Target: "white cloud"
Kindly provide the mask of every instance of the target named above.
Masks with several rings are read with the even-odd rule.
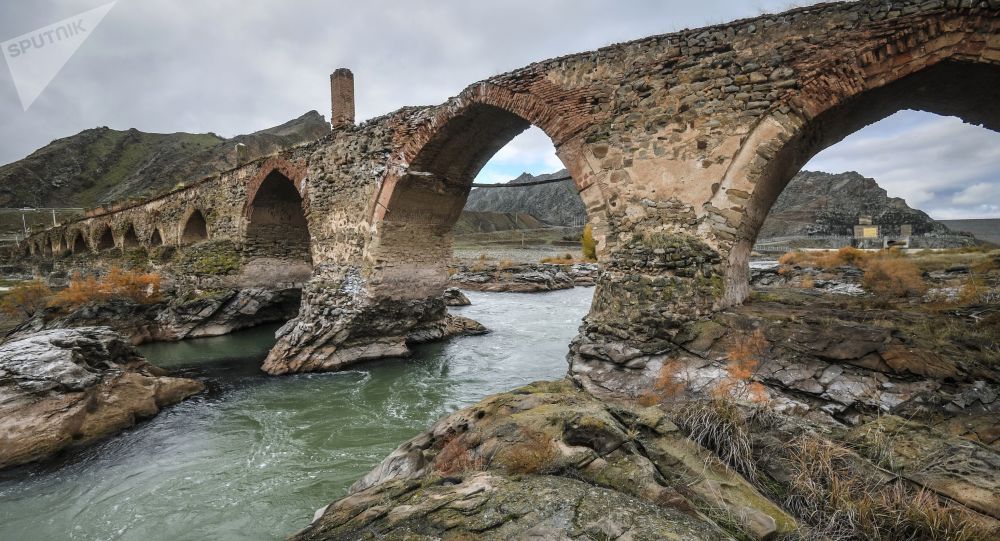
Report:
[[[935,218],[944,219],[1000,216],[994,209],[1000,205],[1000,134],[977,126],[963,123],[960,119],[913,111],[902,111],[853,134],[815,156],[804,168],[836,173],[852,170],[873,178],[892,196],[901,197],[911,206],[923,210]]]
[[[968,187],[957,193],[951,199],[952,203],[958,205],[979,205],[988,200],[1000,198],[1000,186],[983,182],[985,183],[978,183]]]

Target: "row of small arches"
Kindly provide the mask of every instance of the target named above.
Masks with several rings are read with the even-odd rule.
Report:
[[[100,235],[94,239],[94,251],[101,252],[119,247],[124,250],[135,249],[146,247],[151,248],[164,245],[165,239],[160,228],[154,228],[147,241],[143,243],[138,236],[134,224],[130,224],[123,235],[120,244],[116,242],[112,229],[109,225],[104,225]],[[34,241],[27,246],[28,251],[35,255],[51,255],[67,251],[76,254],[90,251],[86,238],[82,230],[74,228],[66,239],[65,251],[62,246],[62,238],[56,237]],[[188,245],[208,239],[208,231],[207,222],[203,213],[196,209],[190,214],[178,239],[178,245]]]

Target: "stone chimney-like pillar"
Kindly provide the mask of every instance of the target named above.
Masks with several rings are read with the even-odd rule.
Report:
[[[332,128],[337,128],[354,124],[355,120],[354,85],[354,78],[353,74],[349,69],[343,68],[338,68],[330,76],[332,110],[331,119]]]

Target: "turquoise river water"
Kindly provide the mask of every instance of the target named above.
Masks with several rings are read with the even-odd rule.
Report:
[[[209,390],[118,436],[53,462],[0,473],[0,541],[112,540],[280,540],[308,524],[314,510],[344,495],[346,488],[400,444],[446,414],[489,395],[540,379],[557,379],[565,374],[567,348],[589,306],[593,290],[579,288],[542,294],[469,293],[474,305],[451,310],[480,321],[492,330],[491,334],[420,346],[412,358],[371,362],[340,373],[266,377],[257,369],[273,341],[274,325],[218,337],[140,347],[149,360],[174,372],[206,381]]]

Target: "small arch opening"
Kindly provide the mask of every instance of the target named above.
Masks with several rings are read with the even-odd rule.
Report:
[[[97,250],[100,251],[111,249],[115,247],[115,243],[112,231],[111,231],[110,227],[105,226],[101,234],[98,239],[97,246]]]
[[[130,224],[125,233],[123,237],[122,244],[123,249],[135,249],[140,248],[141,244],[135,230],[134,224]]]
[[[73,239],[70,244],[72,253],[76,254],[83,253],[87,251],[87,245],[83,235],[78,231],[74,233]]]
[[[190,245],[208,239],[208,232],[206,219],[200,210],[196,209],[188,218],[186,222],[180,239],[182,245]]]

